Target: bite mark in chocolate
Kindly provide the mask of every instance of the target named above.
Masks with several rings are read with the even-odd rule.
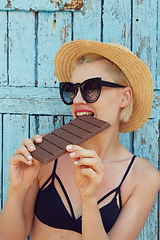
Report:
[[[43,137],[42,143],[38,143],[34,142],[36,149],[32,154],[33,158],[34,158],[43,164],[46,164],[58,158],[66,153],[67,153],[66,146],[70,144],[80,145],[91,138],[100,133],[104,130],[108,128],[110,125],[109,123],[88,115],[89,116],[85,115],[77,118],[73,120],[52,132],[47,134]]]

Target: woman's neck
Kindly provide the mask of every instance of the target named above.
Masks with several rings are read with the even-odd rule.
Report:
[[[95,150],[98,155],[102,160],[103,161],[109,159],[115,158],[114,156],[118,155],[121,147],[123,147],[122,146],[119,141],[119,132],[116,130],[118,129],[109,128],[86,142],[81,145],[83,147],[87,149],[94,150]]]

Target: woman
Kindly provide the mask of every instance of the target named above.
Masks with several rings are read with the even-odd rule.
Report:
[[[88,114],[110,123],[111,127],[79,146],[71,145],[65,146],[68,152],[57,160],[43,166],[30,155],[35,149],[33,142],[39,143],[43,141],[41,136],[35,136],[31,139],[25,139],[10,160],[10,185],[8,191],[8,196],[0,217],[1,232],[0,239],[24,240],[31,230],[31,240],[47,239],[51,240],[60,239],[70,240],[74,239],[93,240],[136,240],[151,210],[160,186],[160,174],[156,168],[145,159],[134,156],[119,143],[119,132],[131,132],[141,127],[147,120],[151,112],[153,93],[153,88],[151,74],[145,64],[126,48],[117,44],[107,44],[98,42],[82,40],[77,40],[66,44],[60,48],[55,57],[55,71],[58,78],[61,83],[60,88],[62,100],[71,107],[74,118]]]

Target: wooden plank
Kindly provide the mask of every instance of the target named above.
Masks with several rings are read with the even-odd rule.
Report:
[[[119,140],[122,145],[129,151],[133,153],[133,147],[132,143],[133,145],[132,139],[133,141],[133,133],[132,132],[130,133],[119,133]]]
[[[74,12],[73,19],[73,38],[76,39],[80,39],[95,40],[100,41],[101,39],[101,2],[96,0],[89,1],[85,0],[84,1],[84,7],[83,12]]]
[[[160,4],[160,0],[157,0],[157,72],[156,72],[157,74],[156,89],[160,89],[160,9],[159,11],[160,7],[159,9]]]
[[[102,24],[102,40],[105,42],[114,42],[119,43],[126,46],[126,47],[130,48],[131,42],[131,0],[119,1],[105,0],[104,3],[103,7]]]
[[[157,168],[158,168],[158,150],[158,140],[159,136],[158,123],[159,122],[157,118],[153,119],[149,119],[148,121],[142,128],[135,132],[134,139],[134,153],[135,155],[143,157],[147,159]],[[157,198],[155,202],[151,212],[141,233],[138,239],[138,240],[142,239],[146,240],[147,239],[154,239],[154,240],[158,239],[157,232],[158,234],[158,223],[157,219],[158,215],[158,195]]]
[[[46,88],[18,87],[20,88],[12,87],[0,87],[0,113],[14,113],[25,114],[52,115],[50,114],[57,115],[70,115],[71,113],[70,106],[65,105],[60,98],[59,93],[59,89],[57,88]]]
[[[7,195],[7,191],[9,183],[9,159],[20,145],[21,145],[24,138],[28,137],[28,128],[29,124],[28,117],[27,115],[15,115],[5,114],[4,116],[3,135],[3,202],[5,202]]]
[[[5,6],[7,5],[7,0],[1,0],[0,3],[0,10],[6,10]]]
[[[156,71],[157,59],[157,10],[158,8],[157,1],[147,0],[144,1],[141,0],[137,1],[133,1],[133,35],[132,39],[133,41],[133,52],[148,66],[151,71],[153,79],[155,90],[157,87]]]
[[[160,120],[160,91],[154,91],[153,102],[152,110],[150,118],[157,118],[157,122],[159,118]]]
[[[53,122],[54,117],[52,116],[30,116],[30,135],[31,137],[37,134],[44,134],[50,132],[54,130],[54,120]]]
[[[3,165],[2,150],[2,129],[3,125],[1,124],[3,124],[2,119],[2,114],[0,114],[0,211],[1,211],[3,203],[2,201],[3,197]]]
[[[143,157],[147,159],[158,169],[159,169],[159,145],[158,147],[159,142],[160,130],[159,132],[160,110],[160,92],[156,91],[154,94],[152,112],[150,118],[144,126],[140,129],[134,132],[134,153],[135,155]],[[159,228],[160,224],[158,216],[159,206],[160,206],[160,202],[158,203],[160,200],[158,195],[157,198],[155,202],[151,212],[147,220],[145,225],[138,238],[138,240],[142,240],[151,239],[156,240],[160,238],[159,233],[160,235]]]
[[[9,45],[9,84],[12,86],[35,86],[35,31],[35,16],[33,12],[27,13],[23,12],[19,12],[15,11],[17,12],[9,12],[9,40],[10,38]]]
[[[30,116],[30,137],[32,137],[37,134],[41,134],[40,135],[53,131],[63,125],[63,116]]]
[[[40,12],[38,15],[38,86],[41,87],[48,87],[59,86],[59,82],[56,77],[54,71],[54,58],[56,53],[59,49],[61,45],[71,40],[71,13],[69,12]]]
[[[25,1],[17,0],[1,0],[0,5],[0,10],[4,10],[6,9],[11,11],[15,10],[20,11],[18,10],[29,11],[82,11],[83,7],[83,0],[64,0],[66,1],[58,0],[29,0]]]
[[[134,53],[144,61],[146,65],[150,68],[152,75],[155,89],[157,86],[156,70],[157,60],[157,52],[156,54],[157,46],[157,17],[158,1],[152,1],[148,0],[144,1],[139,0],[133,2],[133,25],[132,40],[133,46],[132,48]],[[159,93],[156,92],[154,95],[154,103],[151,117],[154,119],[151,119],[139,130],[134,134],[137,134],[134,139],[135,143],[134,146],[135,150],[135,154],[140,154],[140,156],[147,158],[158,168],[158,151],[156,133],[158,126],[158,118],[159,114],[158,111],[159,107],[159,103],[155,104],[156,101],[159,102],[159,96],[158,98]],[[158,217],[158,199],[154,205],[152,210],[142,231],[141,231],[140,235],[138,239],[159,239],[160,236],[158,236],[159,232],[158,226],[159,224],[157,219]]]
[[[73,116],[71,115],[69,116],[64,116],[64,124],[69,123],[72,119],[73,121]]]
[[[5,12],[0,12],[0,33],[1,31],[0,38],[0,84],[1,86],[6,85],[7,85],[7,13]]]

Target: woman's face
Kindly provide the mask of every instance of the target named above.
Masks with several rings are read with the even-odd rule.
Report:
[[[120,107],[120,103],[122,99],[122,91],[124,91],[120,88],[116,89],[117,88],[102,87],[101,93],[99,98],[96,102],[92,103],[88,103],[83,99],[80,90],[80,88],[71,106],[72,113],[74,118],[75,118],[82,114],[88,114],[92,113],[96,117],[100,119],[109,122],[112,126],[116,123],[118,127],[119,125],[119,116],[121,108]],[[109,61],[102,59],[96,61],[88,63],[81,64],[76,66],[73,72],[71,80],[72,83],[81,83],[87,79],[96,77],[100,77],[105,81],[114,82],[113,76],[112,78],[110,74],[107,74],[106,67],[107,62]]]

